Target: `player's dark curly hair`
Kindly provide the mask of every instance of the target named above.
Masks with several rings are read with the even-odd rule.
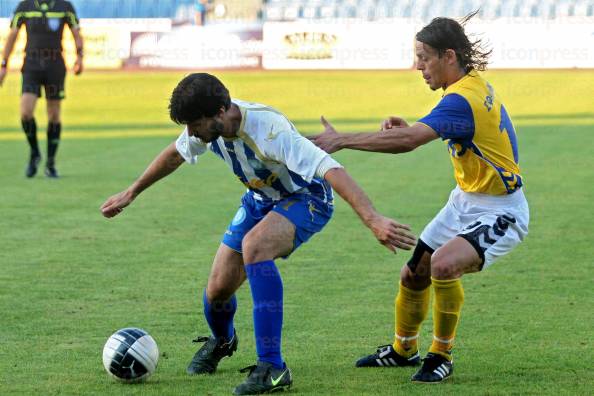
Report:
[[[416,39],[436,49],[441,58],[447,49],[451,49],[455,51],[459,64],[467,73],[473,69],[483,71],[487,68],[488,58],[493,51],[484,49],[482,40],[470,41],[464,30],[465,24],[478,13],[478,10],[463,17],[459,22],[453,19],[440,17],[434,19],[426,26],[416,34]]]
[[[187,124],[204,117],[212,117],[216,115],[221,108],[229,110],[231,102],[229,92],[220,80],[214,76],[206,73],[193,73],[182,79],[173,91],[169,105],[170,119],[178,124]]]

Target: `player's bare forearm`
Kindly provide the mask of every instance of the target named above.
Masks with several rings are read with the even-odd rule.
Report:
[[[2,54],[2,60],[8,60],[12,52],[18,35],[18,31],[20,31],[16,28],[12,28],[9,33],[7,37],[6,41]]]
[[[378,241],[390,250],[396,253],[396,248],[408,250],[412,248],[416,243],[416,237],[410,233],[410,228],[406,225],[400,224],[392,219],[383,216],[376,211],[367,195],[363,191],[344,169],[340,168],[334,168],[325,173],[325,178],[336,192],[344,199],[345,199],[362,220],[365,225],[372,231]]]
[[[315,136],[307,137],[313,142],[328,153],[332,153],[345,148],[364,151],[390,153],[402,153],[411,151],[419,146],[437,138],[437,134],[429,127],[421,123],[417,123],[409,127],[405,127],[399,126],[377,132],[351,133],[340,133],[322,116],[321,121],[325,128],[324,132]]]
[[[156,182],[174,172],[184,161],[183,159],[176,149],[175,142],[173,142],[162,151],[151,163],[140,177],[134,182],[130,188],[130,189],[136,196]]]
[[[11,29],[7,37],[5,46],[3,52],[3,59],[8,59],[8,58],[12,52],[18,33],[18,28],[11,28]]]
[[[175,143],[172,143],[156,157],[141,176],[127,189],[107,199],[100,208],[104,217],[111,218],[121,213],[123,209],[132,203],[141,192],[156,182],[174,171],[183,163],[183,159],[176,150]]]
[[[80,75],[82,73],[83,69],[84,42],[79,28],[71,29],[76,48],[77,58],[74,67],[74,71],[76,75]]]
[[[374,217],[378,215],[371,202],[365,193],[346,171],[342,168],[335,168],[328,171],[324,176],[331,186],[353,209],[361,219],[365,225],[369,226]]]
[[[342,149],[350,149],[363,151],[389,153],[403,153],[411,151],[417,147],[407,134],[403,134],[401,130],[388,130],[379,132],[367,133],[343,133],[339,134],[339,144]]]
[[[78,53],[83,51],[84,41],[79,28],[75,28],[71,30],[75,44],[77,52]]]
[[[6,43],[2,52],[2,58],[0,59],[2,63],[0,67],[0,87],[2,86],[6,77],[8,70],[8,60],[13,49],[18,33],[18,28],[12,28],[9,33],[7,38]]]

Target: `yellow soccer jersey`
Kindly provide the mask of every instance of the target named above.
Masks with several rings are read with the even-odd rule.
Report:
[[[454,168],[456,182],[463,191],[495,195],[511,194],[524,185],[520,173],[517,140],[512,122],[504,106],[500,101],[492,86],[475,71],[472,71],[461,79],[447,88],[442,99],[430,114],[418,121],[432,128],[445,142],[448,146]]]

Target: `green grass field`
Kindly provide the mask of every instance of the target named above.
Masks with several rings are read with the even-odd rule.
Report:
[[[180,132],[168,119],[167,107],[170,92],[184,73],[88,73],[79,78],[69,77],[64,112],[64,138],[58,164],[62,179],[24,179],[24,167],[28,153],[17,115],[20,74],[13,72],[0,92],[0,311],[0,395],[226,395],[245,378],[237,370],[255,362],[249,287],[241,288],[236,323],[240,338],[239,353],[222,362],[215,377],[187,377],[184,369],[195,351],[191,338],[209,333],[201,314],[201,295],[218,242],[237,207],[243,187],[213,154],[196,167],[186,166],[146,192],[119,217],[108,221],[97,210],[106,198],[128,186],[156,154]],[[354,360],[393,339],[393,305],[399,270],[411,253],[391,254],[377,243],[344,201],[338,200],[336,214],[327,228],[286,261],[278,261],[285,285],[284,355],[296,378],[291,394],[339,395],[444,394],[490,395],[525,394],[591,394],[594,384],[592,357],[594,318],[593,179],[594,71],[493,71],[486,75],[503,97],[518,132],[522,167],[531,213],[530,234],[524,244],[484,273],[464,277],[466,300],[457,339],[455,375],[449,383],[429,387],[409,383],[410,369],[354,369]],[[271,104],[287,114],[304,134],[320,131],[319,116],[323,114],[341,130],[375,129],[387,114],[404,115],[410,122],[429,111],[440,97],[427,89],[417,72],[350,72],[218,73],[235,97]],[[345,151],[335,155],[367,191],[380,211],[412,226],[417,235],[444,203],[454,183],[447,150],[437,141],[414,152],[399,156]],[[126,326],[145,327],[158,342],[162,354],[157,372],[146,384],[125,386],[109,379],[101,364],[101,350],[111,332]],[[424,353],[430,342],[431,318],[423,326],[421,346]],[[41,137],[45,134],[44,102],[39,103],[37,116]]]

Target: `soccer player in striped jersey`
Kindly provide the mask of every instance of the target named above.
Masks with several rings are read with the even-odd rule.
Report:
[[[177,140],[169,145],[149,166],[142,176],[127,189],[107,200],[100,209],[105,217],[112,217],[122,212],[143,190],[174,171],[184,162],[195,164],[205,152],[210,151],[222,159],[247,188],[239,208],[222,239],[203,295],[204,315],[212,333],[210,337],[199,337],[196,341],[205,343],[195,355],[187,369],[188,375],[214,373],[220,360],[226,356],[231,356],[237,348],[238,340],[233,321],[237,305],[235,293],[247,277],[252,291],[254,327],[258,359],[256,365],[246,368],[249,377],[235,389],[234,394],[257,394],[291,386],[292,377],[281,354],[281,333],[283,313],[283,284],[274,260],[280,257],[286,257],[326,225],[333,212],[333,189],[346,200],[379,241],[390,250],[411,249],[416,242],[408,227],[379,214],[365,194],[338,162],[297,132],[293,124],[282,114],[268,106],[231,99],[225,86],[214,76],[202,72],[185,77],[173,91],[169,106],[171,119],[186,126]]]
[[[461,277],[465,274],[481,271],[519,244],[528,233],[529,211],[522,187],[524,182],[520,174],[518,148],[514,126],[496,90],[476,72],[486,67],[488,53],[480,48],[480,41],[472,43],[465,34],[463,24],[475,14],[470,14],[461,23],[447,18],[436,18],[416,35],[417,68],[432,90],[444,89],[444,96],[431,113],[410,127],[401,117],[391,117],[384,121],[380,133],[339,134],[324,118],[325,133],[311,138],[315,143],[329,153],[345,148],[375,152],[404,153],[439,138],[446,142],[452,161],[457,184],[445,206],[423,231],[410,261],[402,268],[395,310],[396,323],[394,344],[379,347],[376,352],[357,361],[357,367],[412,366],[420,364],[417,340],[420,327],[428,312],[431,287],[434,292],[433,315],[433,341],[421,368],[411,377],[414,382],[440,382],[452,375],[452,349],[464,299]]]

